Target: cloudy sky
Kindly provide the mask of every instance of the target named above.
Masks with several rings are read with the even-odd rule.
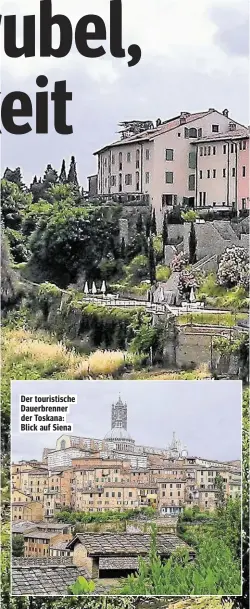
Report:
[[[70,394],[78,396],[77,405],[71,405],[67,421],[73,424],[73,435],[103,439],[111,427],[111,404],[117,401],[120,394],[123,401],[128,403],[128,430],[137,444],[159,447],[166,447],[172,439],[173,430],[182,443],[187,446],[189,454],[217,460],[228,460],[239,459],[241,454],[241,381],[235,381],[79,381],[12,381],[12,460],[35,458],[41,459],[43,447],[53,448],[60,433],[19,433],[20,395],[47,394]]]
[[[47,162],[59,169],[64,156],[68,163],[71,155],[76,156],[81,183],[86,187],[86,176],[96,171],[96,162],[92,152],[116,138],[117,125],[119,121],[132,119],[155,120],[159,117],[165,119],[184,111],[201,111],[214,107],[221,111],[227,107],[232,117],[245,124],[249,124],[248,71],[248,0],[123,0],[123,44],[126,50],[131,43],[139,44],[142,50],[142,60],[134,67],[127,67],[127,59],[113,59],[109,52],[109,42],[104,43],[107,53],[102,59],[84,59],[74,48],[66,59],[42,59],[38,57],[31,59],[9,59],[3,55],[2,64],[2,96],[14,90],[23,90],[33,98],[37,88],[35,82],[38,74],[46,74],[49,80],[49,91],[53,90],[55,81],[67,79],[67,90],[73,91],[73,101],[68,103],[68,123],[73,124],[74,130],[73,135],[63,136],[56,134],[51,125],[49,135],[37,135],[32,132],[25,136],[13,136],[4,131],[2,137],[2,168],[21,166],[26,182],[30,181],[35,174],[42,175]],[[53,0],[53,13],[61,12],[68,16],[74,25],[83,15],[91,12],[103,17],[107,26],[109,40],[109,0],[70,0]],[[22,46],[22,15],[39,13],[40,0],[5,0],[2,4],[2,15],[18,14],[18,32]],[[39,54],[39,36],[37,36],[38,52]]]

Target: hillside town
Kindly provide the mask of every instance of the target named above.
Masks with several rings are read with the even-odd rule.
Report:
[[[201,512],[212,514],[216,509],[221,491],[218,479],[222,482],[224,495],[234,500],[241,495],[241,461],[222,462],[188,454],[188,449],[182,445],[174,433],[169,445],[164,448],[156,448],[137,444],[128,431],[129,412],[127,404],[120,397],[111,407],[111,428],[103,439],[96,439],[63,435],[56,442],[54,449],[44,448],[41,462],[30,460],[12,464],[11,476],[12,480],[12,529],[13,539],[18,536],[23,538],[23,559],[14,558],[13,567],[15,590],[18,590],[18,577],[22,577],[22,585],[30,586],[30,572],[24,569],[41,565],[41,559],[52,569],[54,563],[59,564],[61,571],[65,566],[66,573],[76,579],[81,573],[102,585],[107,579],[118,580],[138,571],[139,557],[148,555],[150,547],[150,524],[155,524],[158,530],[157,541],[158,552],[165,560],[176,548],[190,547],[179,537],[177,529],[178,519],[185,509],[194,508]],[[71,515],[78,517],[80,513],[92,515],[98,513],[104,516],[111,513],[119,519],[122,514],[126,515],[125,528],[120,529],[115,520],[113,528],[108,523],[93,529],[86,527],[79,532],[72,523]],[[189,548],[190,560],[194,558],[194,551]]]

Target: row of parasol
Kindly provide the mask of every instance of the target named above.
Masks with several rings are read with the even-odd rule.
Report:
[[[95,282],[92,282],[92,285],[89,289],[89,285],[88,282],[85,282],[84,290],[84,294],[87,295],[90,293],[93,295],[97,294],[98,292]],[[104,296],[106,293],[106,284],[104,280],[102,283],[102,285],[100,291]]]

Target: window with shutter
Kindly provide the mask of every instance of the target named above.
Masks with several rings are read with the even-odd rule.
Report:
[[[189,153],[189,168],[191,169],[195,169],[196,167],[196,151],[193,151]]]
[[[195,176],[196,175],[193,174],[189,175],[189,190],[195,190]]]

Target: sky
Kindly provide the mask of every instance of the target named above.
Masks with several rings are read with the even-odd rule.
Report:
[[[77,395],[77,404],[71,406],[67,423],[73,423],[73,435],[103,439],[111,427],[111,405],[118,400],[120,394],[122,400],[128,403],[128,431],[137,444],[165,448],[170,443],[174,430],[182,444],[187,446],[189,455],[218,460],[233,460],[240,459],[241,453],[241,393],[242,383],[238,381],[205,381],[12,381],[12,402],[11,406],[12,418],[12,461],[34,458],[41,459],[43,448],[54,448],[56,441],[62,434],[57,432],[27,433],[19,431],[20,395],[47,394],[68,394]]]
[[[38,56],[30,59],[9,59],[2,52],[2,97],[13,90],[23,90],[33,99],[37,89],[35,81],[38,74],[46,74],[49,80],[49,91],[53,90],[55,81],[67,79],[67,89],[73,92],[73,101],[68,103],[68,123],[73,124],[74,130],[72,135],[65,136],[57,135],[51,125],[49,135],[36,135],[34,131],[24,136],[14,136],[3,130],[1,168],[21,166],[25,180],[29,184],[34,175],[43,175],[45,167],[49,163],[59,170],[64,157],[68,165],[72,154],[76,157],[79,178],[82,185],[87,186],[86,177],[96,172],[96,159],[93,155],[94,151],[117,138],[117,126],[120,121],[134,119],[155,121],[158,117],[164,120],[183,111],[203,111],[213,107],[221,111],[227,107],[232,118],[243,124],[249,125],[249,5],[247,0],[123,0],[123,44],[126,50],[130,44],[138,44],[142,51],[141,61],[134,67],[127,67],[127,59],[113,59],[109,52],[109,42],[104,43],[107,53],[103,58],[85,59],[73,47],[69,56],[63,59],[42,59]],[[84,14],[93,13],[102,16],[109,31],[109,0],[70,0],[53,0],[53,13],[61,12],[70,18],[73,26]],[[22,15],[39,14],[40,0],[4,0],[1,7],[3,15],[18,14],[18,35],[22,46]]]

